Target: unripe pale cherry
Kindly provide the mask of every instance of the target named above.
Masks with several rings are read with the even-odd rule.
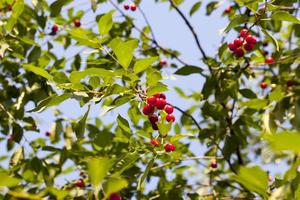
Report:
[[[240,46],[238,49],[237,47],[234,51],[234,54],[239,58],[244,56],[244,51]]]
[[[267,88],[268,84],[265,82],[261,82],[260,87],[263,89]]]
[[[157,109],[162,110],[163,110],[166,104],[166,100],[162,98],[158,98],[156,101],[156,105]]]
[[[170,143],[167,143],[164,147],[164,148],[166,152],[170,152],[175,151],[176,148],[174,144]]]
[[[274,63],[274,59],[271,57],[267,57],[265,60],[266,65],[267,64],[271,64]]]
[[[156,147],[160,145],[160,142],[158,140],[154,139],[153,138],[150,142],[150,144]]]
[[[166,116],[166,120],[169,122],[174,122],[175,120],[175,116],[173,114],[169,114]]]
[[[243,40],[239,39],[241,38],[236,38],[234,41],[234,45],[237,47],[241,47],[243,44]]]
[[[152,123],[156,123],[159,119],[157,115],[155,114],[153,114],[149,116],[149,121]]]
[[[143,114],[145,115],[149,115],[153,113],[154,111],[154,107],[152,105],[146,104],[143,108]]]
[[[232,51],[234,51],[236,48],[235,44],[233,43],[235,42],[231,42],[229,43],[228,44],[228,48]]]
[[[246,28],[240,30],[240,37],[245,38],[248,34],[249,30],[248,32],[248,29],[244,29]]]
[[[119,194],[115,193],[114,193],[109,196],[109,200],[122,200],[122,198]]]
[[[157,99],[156,96],[152,96],[147,98],[147,103],[151,105],[155,106],[156,104]]]
[[[164,107],[164,111],[169,114],[172,114],[174,110],[174,107],[171,105],[167,105]]]

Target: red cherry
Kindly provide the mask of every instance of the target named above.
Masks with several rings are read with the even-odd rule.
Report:
[[[210,167],[214,169],[218,168],[217,167],[217,163],[218,162],[215,161],[211,162]]]
[[[51,134],[48,130],[45,134],[47,137],[51,136]]]
[[[233,43],[235,42],[231,42],[229,43],[228,44],[228,48],[232,51],[234,51],[236,48],[235,44]]]
[[[125,10],[129,10],[130,7],[129,4],[125,3],[123,6]]]
[[[160,145],[160,142],[158,141],[159,140],[153,139],[150,141],[151,145],[155,146],[155,147]]]
[[[109,198],[109,200],[122,200],[122,198],[119,194],[115,193],[112,193]]]
[[[162,98],[158,98],[156,102],[156,105],[157,109],[161,110],[164,109],[164,108],[166,104],[166,100]]]
[[[147,98],[147,103],[153,106],[157,105],[156,104],[157,99],[156,96],[152,96]]]
[[[154,95],[158,98],[161,98],[166,99],[166,95],[162,93],[158,93]]]
[[[164,108],[165,112],[169,114],[172,114],[174,110],[174,107],[170,105],[166,105]]]
[[[249,30],[248,32],[248,29],[244,29],[246,28],[240,30],[240,37],[241,37],[245,38],[248,34]]]
[[[229,6],[223,11],[227,14],[228,14],[232,11],[232,7],[230,6]]]
[[[12,11],[13,7],[12,5],[8,5],[8,11]]]
[[[153,131],[154,130],[158,130],[158,127],[156,123],[151,123]]]
[[[83,179],[78,179],[75,184],[77,187],[81,188],[85,187],[85,184]]]
[[[135,4],[131,4],[130,7],[131,11],[136,11],[137,7]]]
[[[263,89],[267,88],[268,84],[265,82],[261,82],[260,87]]]
[[[292,80],[288,80],[286,83],[287,87],[292,87],[294,85],[294,81]]]
[[[252,51],[254,47],[254,45],[250,43],[247,43],[244,45],[244,49],[248,51]]]
[[[255,37],[251,36],[253,35],[248,35],[245,39],[247,43],[255,45],[253,44],[256,44],[257,41],[256,41]]]
[[[152,105],[146,104],[143,108],[143,114],[145,115],[149,115],[153,113],[154,111],[154,107]]]
[[[149,121],[152,123],[156,123],[159,119],[157,115],[155,114],[149,116]]]
[[[273,64],[274,63],[274,59],[272,57],[268,57],[265,59],[265,63],[269,64]]]
[[[53,25],[52,30],[53,33],[57,33],[58,29],[59,29],[57,25]]]
[[[242,48],[240,47],[234,50],[234,54],[238,57],[243,57],[244,56],[244,52]]]
[[[165,151],[167,152],[171,152],[175,150],[176,149],[175,145],[171,143],[167,143],[164,147]]]
[[[173,114],[169,114],[166,116],[166,120],[169,122],[174,122],[175,120],[175,116]]]
[[[268,51],[263,51],[263,55],[268,55]]]
[[[160,65],[165,66],[163,65],[167,65],[167,61],[163,59],[160,60]]]
[[[236,38],[234,41],[234,45],[237,47],[239,47],[243,45],[243,40],[239,39],[241,38]]]
[[[81,23],[79,19],[75,19],[74,22],[73,22],[75,27],[80,27],[81,25]]]

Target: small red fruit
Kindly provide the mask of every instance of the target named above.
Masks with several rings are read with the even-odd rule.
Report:
[[[265,59],[265,63],[268,64],[273,64],[274,63],[274,59],[272,57],[268,57]]]
[[[292,87],[294,85],[294,81],[292,80],[288,80],[286,83],[287,87]]]
[[[240,37],[245,38],[248,34],[249,30],[248,32],[248,29],[244,29],[246,28],[240,30]]]
[[[250,43],[247,43],[244,45],[244,49],[247,51],[252,51],[254,47],[254,45]]]
[[[156,105],[157,109],[161,110],[164,109],[164,108],[166,104],[166,100],[162,98],[158,98],[156,102]]]
[[[163,59],[160,60],[160,65],[165,66],[163,65],[167,65],[167,61]]]
[[[157,105],[156,104],[157,99],[156,96],[152,96],[147,98],[147,103],[153,106]]]
[[[152,123],[156,123],[159,119],[157,115],[155,114],[149,116],[149,121]]]
[[[75,183],[76,186],[80,188],[86,187],[85,186],[85,184],[83,179],[78,179]]]
[[[164,147],[165,151],[167,152],[171,152],[175,150],[176,149],[175,145],[171,143],[167,143]]]
[[[74,22],[73,22],[75,27],[80,27],[81,25],[81,23],[79,19],[75,19]]]
[[[174,110],[174,107],[170,105],[166,105],[164,108],[165,112],[169,114],[172,114]]]
[[[14,6],[10,5],[8,7],[8,11],[12,11],[13,7]]]
[[[125,10],[129,10],[130,7],[129,4],[125,3],[123,6]]]
[[[169,122],[174,122],[175,120],[175,116],[173,114],[169,114],[166,116],[166,120]]]
[[[51,134],[48,130],[45,134],[47,137],[51,136]]]
[[[217,166],[217,162],[216,161],[212,161],[210,165],[211,168],[215,169],[219,166]]]
[[[261,82],[260,87],[263,89],[267,88],[268,84],[265,82]]]
[[[234,41],[234,45],[237,47],[241,47],[243,44],[243,40],[239,39],[241,38],[236,38]]]
[[[131,12],[132,11],[136,11],[137,7],[134,3],[130,5]]]
[[[248,35],[245,39],[247,43],[255,45],[253,44],[257,44],[255,43],[257,42],[254,36],[250,35]]]
[[[269,52],[267,51],[263,51],[263,53],[265,56],[268,55]]]
[[[234,50],[234,54],[239,58],[244,56],[244,50],[240,47]]]
[[[153,139],[150,141],[151,145],[152,145],[156,147],[160,145],[160,142],[158,140],[154,139]]]
[[[146,104],[143,108],[143,114],[145,115],[149,115],[153,113],[154,111],[154,107],[152,105]]]
[[[57,25],[53,25],[52,30],[53,33],[57,33],[58,29],[58,26]]]
[[[231,42],[229,43],[228,44],[228,48],[232,51],[234,51],[236,48],[235,44],[233,43],[235,42]]]
[[[154,95],[158,98],[161,98],[166,99],[166,95],[162,93],[158,93]]]
[[[122,198],[119,194],[115,193],[112,193],[109,198],[109,200],[122,200]]]
[[[224,11],[224,13],[228,14],[232,11],[232,7],[230,6],[228,6]]]

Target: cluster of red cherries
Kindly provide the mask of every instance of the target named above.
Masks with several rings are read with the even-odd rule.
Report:
[[[156,95],[151,96],[146,99],[147,104],[144,106],[142,111],[144,115],[148,116],[150,122],[154,130],[158,130],[157,122],[159,121],[159,116],[153,112],[157,110],[163,111],[167,114],[165,118],[166,121],[171,123],[175,121],[175,116],[173,115],[174,107],[171,105],[167,103],[165,94],[161,93],[154,94]],[[171,143],[167,143],[164,147],[167,152],[171,152],[175,150],[175,145]],[[152,139],[150,143],[154,146],[156,147],[160,145],[159,141],[155,139]]]
[[[255,37],[253,35],[249,34],[249,30],[247,29],[241,29],[240,32],[239,37],[234,40],[234,41],[229,43],[228,46],[228,47],[236,56],[237,57],[243,57],[245,53],[245,51],[252,51],[257,41]]]
[[[56,24],[52,26],[51,31],[53,31],[49,34],[54,35],[58,32],[59,29],[58,24],[57,26]],[[75,19],[73,22],[74,26],[79,28],[81,25],[81,21],[79,19]]]
[[[130,4],[125,3],[123,6],[125,10],[129,10],[130,9],[132,11],[136,11],[137,7],[136,4],[133,3],[129,5]]]

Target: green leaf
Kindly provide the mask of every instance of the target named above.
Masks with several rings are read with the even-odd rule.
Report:
[[[196,2],[192,7],[189,14],[190,14],[191,17],[195,12],[197,12],[201,6],[202,2],[200,1],[198,2]]]
[[[252,192],[252,191],[259,194],[264,198],[267,198],[268,182],[268,174],[259,167],[258,166],[248,167],[240,166],[239,171],[237,175],[233,176],[233,179],[238,182],[250,191]]]
[[[5,26],[6,31],[9,32],[11,31],[17,22],[17,19],[18,21],[20,15],[23,13],[24,9],[24,0],[19,0],[17,1],[16,1],[12,8],[12,13],[10,17],[7,19],[9,19],[6,25]]]
[[[126,179],[113,177],[110,177],[105,183],[103,187],[105,192],[105,198],[103,199],[107,199],[112,193],[116,193],[120,191],[126,187],[127,187],[128,183]]]
[[[62,7],[70,3],[71,2],[73,1],[71,0],[57,0],[51,4],[50,7],[51,15],[49,16],[54,17],[55,17],[59,15],[61,12]]]
[[[284,21],[291,22],[296,24],[300,24],[300,20],[296,17],[289,13],[284,11],[276,11],[278,12],[274,12],[271,17],[273,20]]]
[[[97,38],[95,34],[92,32],[91,31],[80,28],[74,28],[68,31],[67,31],[72,39],[76,40],[80,45],[91,47],[97,49],[98,49],[100,44],[101,44],[101,40]]]
[[[300,153],[300,135],[299,133],[291,132],[285,131],[287,132],[283,132],[276,134],[266,136],[266,138],[269,142],[270,145],[273,150],[278,151],[291,151],[298,154]]]
[[[168,87],[165,85],[159,82],[160,83],[158,83],[154,86],[149,87],[147,90],[147,95],[148,95],[150,96],[155,94],[159,92],[163,92],[168,91]]]
[[[196,73],[197,74],[201,74],[203,70],[202,68],[196,66],[192,66],[188,65],[189,66],[184,66],[178,69],[175,73],[175,74],[180,75],[184,75],[184,76]]]
[[[268,101],[265,99],[253,99],[251,100],[246,102],[242,102],[240,103],[241,105],[242,106],[253,109],[257,109],[258,110],[263,108],[267,106],[268,105]]]
[[[248,89],[244,88],[246,89],[242,89],[238,91],[243,95],[243,97],[249,98],[247,99],[252,99],[257,98],[257,96],[252,90]]]
[[[273,90],[269,96],[269,98],[271,101],[275,101],[278,102],[282,100],[285,96],[284,90],[283,92],[281,85],[280,87],[280,85],[278,86]]]
[[[117,123],[120,128],[125,131],[129,133],[131,132],[131,131],[128,121],[120,115],[118,115],[117,119]]]
[[[213,2],[208,3],[206,7],[206,15],[208,15],[209,16],[213,11],[219,7],[220,3],[221,2],[215,1],[211,1]]]
[[[276,38],[271,34],[267,31],[263,29],[261,29],[262,31],[265,35],[265,36],[271,40],[276,48],[276,50],[278,53],[280,49],[279,44]]]
[[[111,162],[109,158],[103,157],[99,157],[101,158],[90,158],[87,163],[88,172],[91,182],[95,188],[99,188],[100,184],[104,178],[107,174],[111,167]]]
[[[149,57],[151,58],[138,59],[135,63],[134,67],[133,68],[134,73],[137,74],[145,70],[149,67],[156,61],[158,60],[158,57]]]
[[[90,110],[90,106],[89,105],[88,109],[83,117],[75,124],[75,128],[74,129],[76,130],[74,130],[78,139],[82,139],[84,136],[85,129],[86,125],[86,121]]]
[[[36,74],[37,75],[41,76],[47,79],[48,80],[53,81],[53,76],[51,75],[45,70],[39,67],[37,67],[31,64],[24,64],[23,66],[25,70],[30,71]]]
[[[73,71],[70,75],[70,79],[72,83],[78,83],[83,79],[88,76],[98,76],[104,78],[110,78],[114,76],[114,72],[110,70],[108,70],[101,68],[89,68],[82,71]]]
[[[4,187],[10,187],[17,186],[20,182],[20,180],[14,177],[10,176],[7,172],[1,171],[0,172],[0,187],[6,186]]]
[[[65,93],[67,94],[63,94],[59,96],[57,95],[55,95],[48,97],[40,102],[37,107],[27,112],[40,112],[44,110],[49,107],[58,105],[59,104],[68,99],[73,95],[69,93]]]
[[[140,178],[138,182],[137,190],[141,190],[143,184],[148,175],[149,172],[153,165],[155,161],[155,158],[151,159],[146,168],[144,172]]]
[[[120,38],[116,38],[110,42],[109,45],[109,46],[113,51],[115,53],[118,60],[120,64],[124,69],[128,69],[133,57],[133,52],[138,46],[138,40],[132,40],[125,42],[123,42]]]
[[[248,18],[242,15],[238,15],[234,17],[227,26],[224,30],[224,32],[228,32],[229,31],[233,28],[234,28],[239,25],[243,23],[247,22],[248,19],[246,19]]]
[[[172,136],[172,138],[170,140],[171,144],[172,143],[176,142],[184,138],[189,137],[194,137],[194,135],[192,134],[178,134],[174,136]]]
[[[113,17],[114,10],[111,11],[102,16],[99,21],[98,24],[99,33],[104,36],[108,34],[111,29],[113,25],[113,21],[112,17]]]

